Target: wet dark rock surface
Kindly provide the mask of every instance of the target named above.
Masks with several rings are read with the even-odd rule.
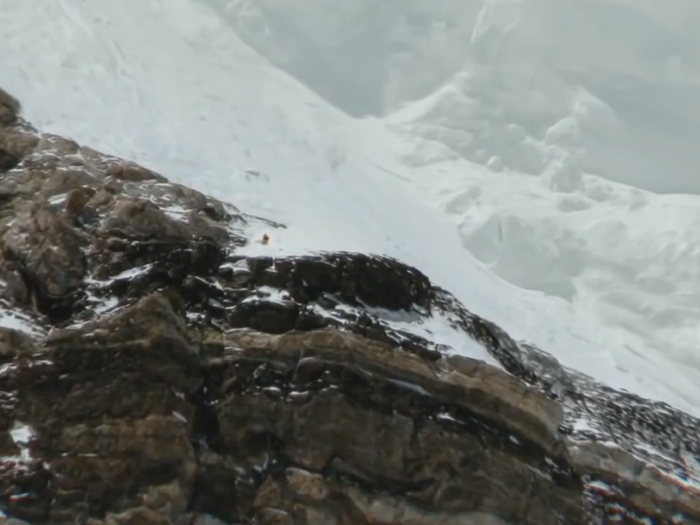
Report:
[[[668,406],[614,390],[563,367],[542,350],[509,337],[504,330],[468,310],[419,271],[390,258],[354,253],[326,253],[282,257],[246,256],[247,228],[262,221],[134,164],[102,154],[61,137],[39,133],[4,106],[0,138],[0,380],[0,508],[10,523],[346,525],[379,524],[509,524],[700,523],[700,492],[697,487],[700,422]],[[463,335],[464,349],[435,343],[428,332],[410,328],[435,318]],[[470,358],[466,349],[475,344],[487,349],[490,363]]]

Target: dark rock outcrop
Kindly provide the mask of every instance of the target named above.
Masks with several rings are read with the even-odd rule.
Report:
[[[169,524],[361,525],[366,524],[507,524],[700,523],[700,494],[696,488],[700,422],[668,406],[611,389],[560,365],[544,351],[510,338],[502,329],[472,313],[416,269],[389,258],[355,253],[325,253],[284,257],[245,256],[246,227],[260,220],[132,163],[107,156],[63,138],[38,132],[14,113],[0,122],[0,508],[10,523]],[[464,335],[464,346],[479,344],[492,356],[492,364],[456,354],[463,349],[441,346],[409,327],[437,318]]]

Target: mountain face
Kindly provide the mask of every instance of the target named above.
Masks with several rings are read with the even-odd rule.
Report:
[[[379,117],[352,118],[285,71],[269,52],[264,57],[251,36],[269,34],[272,44],[299,59],[312,49],[275,37],[270,23],[251,33],[249,24],[277,15],[278,24],[311,20],[320,29],[307,38],[332,38],[354,33],[355,6],[311,2],[299,21],[300,3],[256,3],[252,6],[180,0],[65,1],[43,4],[39,10],[25,0],[3,0],[3,16],[10,20],[0,42],[0,55],[13,58],[5,63],[2,84],[22,99],[27,119],[37,127],[134,161],[224,201],[234,201],[241,209],[288,225],[275,236],[276,255],[342,250],[385,254],[417,268],[479,314],[492,320],[514,337],[548,350],[563,364],[612,387],[668,403],[689,414],[700,415],[700,363],[697,352],[700,334],[700,201],[696,195],[658,195],[586,172],[575,142],[603,136],[615,155],[610,178],[637,173],[623,167],[643,155],[653,165],[656,146],[642,143],[632,152],[614,145],[606,100],[584,86],[584,79],[611,79],[618,73],[606,56],[625,56],[624,70],[659,82],[662,91],[672,85],[649,69],[653,54],[638,42],[684,37],[684,53],[692,43],[693,4],[669,3],[660,11],[653,2],[557,3],[518,2],[479,4],[465,20],[459,4],[423,3],[423,18],[454,20],[453,33],[469,39],[469,47],[452,46],[426,54],[425,72],[451,51],[477,53],[471,39],[477,25],[496,29],[477,33],[515,60],[483,64],[473,57],[415,95],[396,96]],[[542,25],[534,34],[545,37],[558,27],[574,29],[590,17],[594,5],[627,33],[610,36],[610,47],[584,61],[572,53],[570,64],[587,64],[583,80],[563,80],[544,51],[567,49],[565,34],[536,47],[529,26]],[[658,107],[639,82],[625,88],[669,122],[658,129],[673,133],[680,96],[666,96],[670,108]],[[517,82],[500,81],[534,61],[552,82],[534,83],[534,95]],[[389,34],[407,12],[420,28],[419,3],[403,2],[388,10],[382,30]],[[634,34],[618,11],[626,6],[648,23]],[[405,68],[422,61],[420,49],[407,47]],[[669,164],[654,180],[677,181],[675,168]],[[597,43],[597,25],[588,25],[581,37]],[[641,126],[625,124],[623,136],[634,138]],[[397,85],[410,84],[419,71],[411,69]],[[406,29],[405,45],[420,41],[417,36]],[[338,50],[337,69],[351,59]],[[319,76],[331,77],[326,65],[315,70]],[[556,128],[545,141],[538,130]],[[506,35],[498,27],[509,20]],[[692,117],[692,103],[682,110]],[[482,15],[482,6],[497,11]],[[372,57],[385,52],[374,47]]]
[[[694,192],[696,161],[687,137],[697,135],[696,2],[538,2],[254,2],[110,0],[48,2],[3,0],[3,86],[21,98],[27,120],[17,119],[18,102],[0,90],[0,289],[1,507],[11,523],[340,523],[698,523],[698,463],[700,272],[700,202]],[[685,195],[656,195],[648,188]]]
[[[377,162],[405,181],[427,205],[443,214],[456,228],[461,244],[494,274],[519,288],[536,291],[567,304],[576,319],[591,318],[605,336],[598,344],[608,347],[616,370],[603,380],[631,372],[655,379],[639,379],[647,385],[671,376],[680,379],[676,393],[691,405],[697,405],[692,385],[700,383],[698,354],[700,313],[700,182],[696,138],[700,133],[700,46],[695,28],[700,17],[700,4],[690,1],[544,0],[352,2],[313,0],[302,3],[283,0],[200,0],[200,4],[212,9],[252,48],[346,113],[384,124],[407,142]],[[600,369],[572,356],[567,363],[594,375]]]
[[[17,104],[0,104],[0,298],[4,323],[0,331],[0,508],[10,523],[161,524],[523,524],[700,523],[700,421],[668,406],[609,388],[565,366],[536,346],[515,341],[502,328],[476,314],[417,269],[390,257],[352,252],[276,255],[270,244],[287,225],[254,216],[139,166],[51,133],[43,133],[16,115]]]
[[[700,192],[694,137],[700,127],[700,106],[696,96],[700,83],[700,46],[693,28],[700,19],[700,6],[685,0],[660,3],[611,0],[562,1],[530,0],[483,2],[477,0],[428,2],[421,0],[383,2],[357,1],[350,6],[338,0],[311,0],[302,4],[285,0],[199,0],[223,13],[239,35],[266,57],[307,84],[333,104],[354,115],[387,115],[432,95],[440,106],[414,123],[424,135],[441,142],[462,157],[482,163],[495,156],[499,165],[521,173],[540,174],[544,167],[535,161],[537,143],[559,146],[574,157],[584,171],[646,188],[668,192]]]

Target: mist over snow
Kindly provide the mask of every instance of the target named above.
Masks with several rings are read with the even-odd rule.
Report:
[[[696,37],[700,18],[700,3],[689,0],[433,0],[356,1],[349,3],[336,0],[200,0],[214,8],[247,43],[340,108],[353,115],[405,114],[407,128],[418,135],[441,143],[458,157],[484,164],[490,160],[495,166],[524,174],[539,175],[559,159],[547,146],[562,148],[576,164],[576,170],[655,191],[700,193],[695,137],[700,124],[700,38]],[[415,102],[428,97],[418,108]]]
[[[274,254],[336,249],[387,253],[419,268],[476,312],[551,353],[563,363],[610,383],[700,414],[700,147],[700,2],[688,0],[414,0],[167,0],[3,0],[0,84],[23,101],[26,117],[39,128],[73,137],[81,143],[131,159],[244,209],[290,225],[261,250]]]

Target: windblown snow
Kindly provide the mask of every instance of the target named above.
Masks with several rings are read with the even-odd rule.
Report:
[[[22,100],[27,118],[40,129],[63,134],[103,151],[131,159],[252,213],[287,224],[287,229],[273,231],[270,245],[250,244],[249,253],[294,254],[318,250],[354,250],[391,255],[424,271],[434,282],[455,294],[469,309],[556,356],[564,364],[611,384],[700,415],[700,207],[697,138],[700,134],[700,47],[691,22],[700,20],[698,2],[668,1],[662,14],[653,2],[608,0],[406,1],[389,8],[380,2],[233,0],[2,0],[2,86]],[[17,325],[16,317],[3,313],[2,325]],[[453,333],[443,337],[459,347]]]

